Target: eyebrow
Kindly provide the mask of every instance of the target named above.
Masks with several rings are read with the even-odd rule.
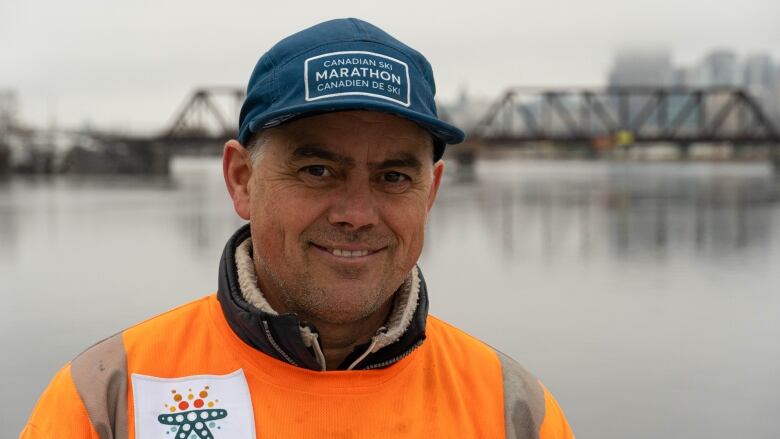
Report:
[[[317,146],[302,146],[294,150],[292,154],[294,159],[318,158],[338,163],[343,166],[351,167],[356,164],[354,159]],[[402,153],[397,157],[388,159],[378,163],[370,164],[371,170],[379,170],[397,167],[414,169],[416,172],[420,172],[422,168],[422,162],[416,157],[409,153]]]
[[[407,153],[403,153],[400,157],[385,160],[379,163],[370,165],[373,170],[379,170],[391,168],[409,168],[419,173],[422,168],[422,163],[418,158],[411,154]]]
[[[355,160],[351,158],[328,150],[323,148],[312,146],[304,146],[298,148],[293,151],[292,155],[294,159],[318,158],[338,163],[344,166],[355,166]]]

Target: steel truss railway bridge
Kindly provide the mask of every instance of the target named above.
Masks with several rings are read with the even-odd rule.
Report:
[[[449,151],[461,164],[469,164],[484,151],[493,148],[534,148],[541,144],[548,148],[577,149],[596,155],[626,147],[639,147],[661,144],[671,144],[679,147],[684,155],[693,144],[729,144],[737,151],[742,147],[761,146],[780,167],[780,134],[756,99],[742,89],[730,87],[696,88],[633,87],[550,89],[528,88],[510,88],[496,100],[474,126],[466,127],[467,137],[465,144]],[[244,94],[243,89],[231,87],[197,88],[187,99],[172,119],[172,123],[157,136],[143,138],[105,134],[94,134],[104,145],[120,145],[138,150],[146,157],[157,157],[154,167],[163,173],[171,154],[219,154],[225,141],[236,136],[237,117]]]

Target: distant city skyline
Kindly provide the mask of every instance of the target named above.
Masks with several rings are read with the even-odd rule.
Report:
[[[780,81],[780,58],[776,64],[769,51],[752,53],[747,55],[738,53],[728,48],[720,47],[707,52],[697,63],[679,64],[672,62],[671,50],[660,48],[627,48],[617,52],[607,78],[607,83],[612,86],[631,85],[666,85],[706,87],[711,86],[770,86]]]
[[[695,65],[715,49],[724,48],[745,57],[766,53],[778,63],[780,59],[780,26],[776,26],[780,2],[765,0],[726,0],[715,3],[703,0],[637,0],[629,2],[598,0],[587,3],[555,0],[541,3],[484,1],[476,5],[457,6],[445,1],[404,2],[382,5],[353,1],[335,1],[309,9],[289,2],[265,9],[261,4],[235,0],[226,0],[217,8],[180,0],[162,2],[78,0],[63,2],[31,0],[6,0],[0,4],[0,72],[0,90],[16,91],[20,119],[39,128],[51,124],[74,127],[89,126],[142,132],[164,128],[192,89],[206,85],[244,85],[258,57],[280,38],[314,23],[341,16],[356,16],[371,21],[423,52],[434,66],[440,100],[454,102],[465,87],[470,96],[495,100],[507,86],[605,85],[617,51],[636,46],[662,47],[669,52],[671,65]]]
[[[608,76],[608,86],[627,86],[636,85],[698,87],[713,87],[722,86],[743,88],[755,99],[765,113],[776,125],[780,125],[780,59],[775,61],[769,52],[744,55],[726,48],[720,48],[710,51],[696,63],[681,65],[673,63],[670,50],[650,49],[625,50],[618,53]]]

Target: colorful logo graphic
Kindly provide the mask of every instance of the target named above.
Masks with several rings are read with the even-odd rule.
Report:
[[[216,421],[225,418],[228,414],[226,410],[217,407],[219,400],[210,401],[205,399],[209,397],[209,386],[205,386],[196,396],[190,387],[186,395],[179,393],[174,389],[172,393],[173,404],[163,404],[167,411],[157,417],[160,424],[172,426],[165,434],[173,434],[176,439],[188,439],[192,437],[203,439],[215,439],[211,429],[221,429]]]

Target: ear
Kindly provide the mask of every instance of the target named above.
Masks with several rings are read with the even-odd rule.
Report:
[[[243,220],[249,220],[250,207],[250,200],[248,188],[253,169],[253,165],[249,153],[238,141],[233,139],[228,141],[224,146],[223,151],[223,174],[228,191],[233,201],[235,211]]]
[[[427,203],[427,209],[429,213],[436,198],[437,193],[440,185],[444,170],[445,166],[443,160],[440,160],[434,163],[433,176],[433,180]]]

